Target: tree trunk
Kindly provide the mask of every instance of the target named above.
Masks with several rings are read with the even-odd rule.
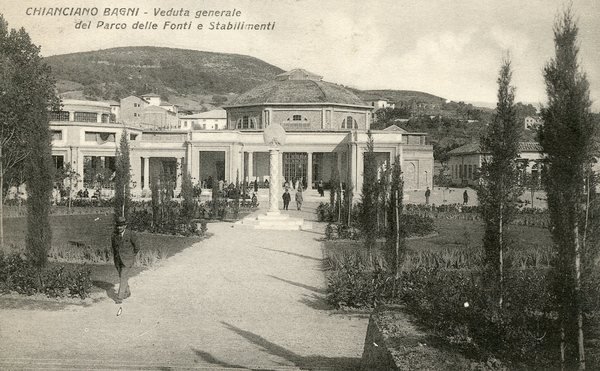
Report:
[[[579,238],[578,220],[575,220],[574,230],[575,266],[575,300],[577,321],[578,343],[579,367],[580,370],[585,370],[585,350],[584,345],[583,322],[582,306],[581,283],[581,248]]]
[[[499,248],[499,267],[498,265],[499,271],[499,307],[501,311],[503,304],[503,283],[504,285],[503,278],[504,280],[503,273],[503,206],[501,202],[500,206],[499,221],[499,234],[498,238]]]
[[[3,147],[0,143],[0,247],[1,249],[4,245],[4,240],[3,217],[3,206],[4,202],[3,189],[3,160],[2,147]]]
[[[561,323],[560,328],[560,353],[561,371],[565,371],[565,338],[564,319],[565,313],[564,309],[561,309],[561,314],[560,312],[561,320],[560,318]],[[561,304],[562,307],[565,304]]]
[[[400,233],[399,229],[400,227],[399,218],[398,191],[396,191],[395,204],[395,232],[396,230],[395,238],[396,236],[395,243],[395,276],[397,280],[399,277],[399,261],[400,239]]]

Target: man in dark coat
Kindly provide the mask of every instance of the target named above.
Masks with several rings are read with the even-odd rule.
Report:
[[[284,194],[282,195],[284,207],[284,210],[288,210],[288,207],[291,200],[291,196],[289,192],[288,188],[286,188]]]
[[[115,224],[115,230],[111,239],[112,248],[114,259],[114,263],[119,275],[120,281],[118,295],[116,303],[121,303],[123,299],[128,298],[131,294],[129,289],[128,280],[132,268],[135,261],[135,258],[140,248],[135,235],[131,230],[127,229],[127,223],[125,217],[118,217]]]
[[[468,204],[469,200],[469,196],[467,190],[465,190],[463,194],[463,204],[466,205]]]
[[[425,193],[426,203],[426,205],[429,205],[429,201],[431,193],[430,189],[429,188],[428,186]]]

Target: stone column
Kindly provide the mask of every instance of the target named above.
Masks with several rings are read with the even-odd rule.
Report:
[[[270,170],[269,193],[269,213],[279,213],[279,203],[281,184],[280,176],[279,171],[279,162],[280,152],[279,148],[269,148],[270,160]]]
[[[176,159],[177,163],[176,168],[175,190],[180,191],[182,183],[182,173],[183,175],[182,168],[183,164],[182,162],[182,158],[178,157]]]
[[[342,165],[342,152],[338,152],[340,151],[336,152],[337,166],[338,175],[340,180],[341,181],[343,182]]]
[[[307,189],[312,189],[312,179],[313,175],[312,173],[313,167],[312,158],[313,154],[312,152],[308,152],[307,155],[308,155],[307,168]]]
[[[253,152],[250,151],[246,153],[248,153],[247,164],[247,170],[248,182],[251,183],[254,181],[253,167],[254,165],[253,156]]]
[[[149,161],[149,157],[142,157],[143,169],[144,167],[143,175],[144,173],[143,189],[149,189],[150,179]]]

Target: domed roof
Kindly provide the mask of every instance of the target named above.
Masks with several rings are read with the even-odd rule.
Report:
[[[288,104],[297,103],[301,104],[314,103],[329,103],[336,104],[369,107],[365,103],[352,92],[342,86],[328,82],[322,81],[322,77],[311,73],[301,69],[296,69],[278,75],[274,80],[260,85],[238,96],[230,105],[235,106],[269,104]]]

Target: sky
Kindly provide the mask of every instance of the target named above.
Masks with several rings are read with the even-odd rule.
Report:
[[[11,28],[24,27],[45,56],[126,46],[159,46],[249,55],[284,69],[302,68],[323,76],[324,80],[362,89],[395,89],[423,91],[456,101],[496,103],[497,78],[503,55],[510,53],[513,69],[513,84],[516,88],[516,100],[537,104],[546,102],[542,71],[545,64],[553,57],[554,49],[552,28],[557,14],[564,8],[564,0],[373,0],[369,1],[347,0],[214,0],[148,1],[22,0],[18,2],[0,0],[0,10]],[[589,80],[594,111],[600,112],[600,0],[571,0],[579,25],[580,63]],[[26,14],[30,7],[44,8],[69,7],[97,7],[98,16],[38,16]],[[209,22],[218,22],[276,23],[271,31],[224,31],[208,30]],[[239,17],[195,17],[196,10],[241,10]],[[103,16],[104,9],[117,7],[140,8],[137,16]],[[172,8],[190,10],[190,17],[155,16],[154,11],[159,8],[166,11]],[[175,23],[192,22],[192,30],[163,30],[165,20]],[[126,30],[97,29],[97,21],[127,23]],[[134,30],[131,25],[137,21],[158,23],[158,30]],[[91,21],[91,29],[74,29],[77,21]],[[204,24],[204,30],[196,30],[198,23]]]

